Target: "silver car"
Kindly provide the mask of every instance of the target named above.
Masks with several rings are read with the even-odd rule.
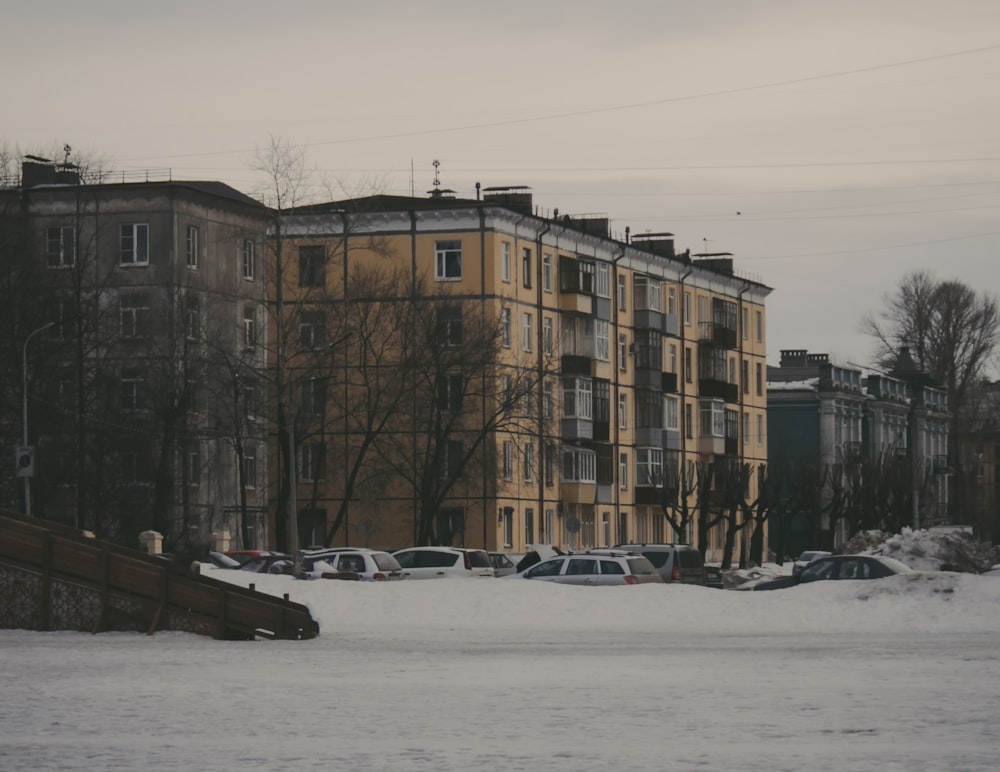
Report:
[[[650,583],[663,583],[663,579],[650,561],[643,556],[607,550],[564,555],[544,560],[513,576],[515,577],[560,583],[593,586],[632,585]]]

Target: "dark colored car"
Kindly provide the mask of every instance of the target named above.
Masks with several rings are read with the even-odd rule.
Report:
[[[725,589],[721,567],[717,565],[707,564],[705,566],[706,586],[712,588],[721,589]]]
[[[646,557],[656,568],[666,583],[682,583],[706,586],[706,574],[703,559],[699,550],[689,545],[671,544],[617,544],[613,549],[624,550]]]
[[[786,576],[763,582],[752,587],[751,590],[768,590],[785,588],[815,581],[832,580],[863,580],[884,578],[899,574],[912,573],[912,568],[895,559],[880,556],[862,555],[839,555],[820,558],[811,562],[796,575]]]

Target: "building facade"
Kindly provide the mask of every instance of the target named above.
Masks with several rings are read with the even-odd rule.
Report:
[[[156,529],[170,541],[197,528],[201,539],[225,530],[236,543],[258,545],[265,541],[267,491],[266,446],[266,289],[261,262],[268,219],[266,207],[222,183],[157,181],[82,183],[75,168],[29,157],[19,187],[2,191],[5,243],[17,235],[25,298],[9,297],[13,338],[24,350],[34,468],[29,482],[34,514],[92,530],[99,535],[133,545],[139,531]],[[23,479],[7,486],[8,495],[22,497]]]
[[[306,207],[280,214],[281,299],[272,287],[272,350],[285,350],[282,401],[296,438],[295,503],[300,541],[401,547],[427,540],[519,552],[538,542],[576,549],[626,542],[696,541],[697,514],[669,521],[664,512],[693,512],[699,475],[712,463],[755,469],[767,460],[765,285],[738,277],[728,255],[675,254],[671,233],[612,239],[607,219],[538,215],[527,188],[484,189],[480,199],[459,199],[437,189],[427,198],[380,196]],[[377,361],[394,342],[399,363],[406,343],[421,336],[420,305],[436,306],[429,335],[408,356],[410,405],[378,434],[356,395],[372,393]],[[409,326],[379,345],[355,317],[360,307],[384,310],[392,299],[411,302]],[[724,539],[721,526],[708,531],[708,557],[717,559]],[[372,302],[358,304],[359,296],[387,276],[395,290],[372,291]],[[272,456],[273,490],[291,487],[279,480],[283,462]],[[354,464],[368,439],[366,462]],[[748,497],[755,496],[756,478],[750,474]]]

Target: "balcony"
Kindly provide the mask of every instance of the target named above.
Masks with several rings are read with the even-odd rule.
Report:
[[[661,312],[653,310],[638,309],[633,312],[633,325],[635,329],[651,330],[662,331],[662,327],[663,323],[662,318],[663,316]]]
[[[634,444],[637,445],[657,447],[662,447],[664,429],[657,427],[636,427],[634,430]]]
[[[724,455],[726,451],[726,438],[720,436],[704,435],[698,438],[698,453],[702,455]]]
[[[664,429],[662,433],[662,447],[667,450],[681,450],[683,446],[683,443],[680,431],[676,429]]]
[[[597,484],[581,482],[570,481],[560,483],[560,498],[563,503],[571,503],[594,504],[597,493]]]
[[[677,374],[672,372],[663,372],[661,375],[661,381],[660,388],[662,392],[669,394],[674,394],[678,393],[678,382]]]
[[[698,324],[699,331],[699,335],[698,339],[700,343],[716,346],[729,350],[737,348],[737,332],[735,328],[726,327],[710,322],[702,322]]]
[[[561,371],[563,375],[581,375],[587,377],[592,376],[593,358],[582,355],[575,354],[571,355],[563,355],[560,361]]]
[[[660,390],[662,386],[663,374],[658,367],[641,367],[636,364],[634,383],[636,387],[642,387]]]
[[[592,420],[572,417],[563,417],[561,420],[561,437],[564,439],[584,439],[588,440],[593,439],[594,432]]]
[[[661,328],[661,332],[666,335],[674,337],[679,337],[679,324],[677,314],[663,313],[661,319],[662,323]]]
[[[699,396],[703,398],[712,398],[721,399],[728,403],[738,403],[739,399],[739,393],[737,384],[731,384],[725,381],[712,378],[700,378],[698,382],[699,390]]]

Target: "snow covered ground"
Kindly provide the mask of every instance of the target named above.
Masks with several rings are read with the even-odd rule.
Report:
[[[571,587],[511,579],[414,581],[385,584],[315,581],[206,569],[214,575],[308,603],[321,624],[321,637],[305,642],[222,642],[182,633],[97,635],[0,631],[0,770],[51,769],[598,770],[684,769],[801,770],[993,770],[1000,764],[1000,578],[960,574],[902,576],[876,582],[826,583],[766,593],[726,591],[687,586]]]

